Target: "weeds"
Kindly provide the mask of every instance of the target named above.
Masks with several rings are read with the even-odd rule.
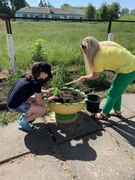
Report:
[[[53,87],[57,87],[65,83],[73,80],[72,75],[68,69],[64,67],[66,66],[63,65],[61,64],[57,66],[55,70],[55,76],[54,74],[52,81],[51,79],[50,86]]]
[[[99,84],[104,84],[104,82],[105,82],[107,78],[106,73],[102,72],[99,78],[94,80],[87,80],[88,85],[95,85],[95,86]]]
[[[37,39],[35,43],[31,46],[31,50],[32,56],[31,60],[36,61],[46,61],[47,59],[47,54],[46,41],[43,39]]]
[[[89,35],[96,37],[99,40],[106,40],[106,30],[108,26],[107,24],[99,23],[93,26],[87,23],[75,23],[49,22],[44,23],[18,22],[14,22],[13,20],[12,24],[14,32],[13,31],[15,46],[15,52],[17,63],[17,69],[18,69],[16,74],[10,74],[9,80],[8,84],[3,85],[6,95],[11,86],[16,82],[19,77],[23,75],[25,71],[31,67],[30,58],[34,61],[46,61],[51,64],[53,69],[54,75],[53,79],[48,83],[50,87],[56,87],[70,81],[74,80],[73,78],[77,76],[81,76],[85,75],[85,69],[83,57],[82,53],[80,50],[80,43],[83,38]],[[135,37],[134,28],[135,24],[131,23],[120,23],[113,22],[113,32],[115,36],[114,40],[118,43],[130,50],[135,55],[134,44],[133,40]],[[8,55],[7,50],[7,45],[5,39],[5,25],[0,21],[1,27],[1,40],[0,49],[4,49],[0,52],[0,56],[2,60],[0,63],[0,66],[9,68],[10,66]],[[18,115],[13,115],[3,112],[2,111],[0,118],[0,124],[6,124],[17,119]],[[98,85],[106,86],[106,74],[102,73],[99,79],[93,81],[87,80],[88,87],[92,85],[96,87]],[[135,84],[132,84],[127,88],[125,92],[130,93],[135,93]],[[107,97],[107,92],[104,88],[104,91],[100,92],[93,92],[99,94],[103,98]]]
[[[0,125],[5,126],[3,125],[8,125],[8,123],[13,122],[18,119],[20,115],[16,113],[4,111],[2,111],[2,113],[0,115]]]
[[[18,71],[14,74],[10,74],[8,79],[8,83],[7,81],[6,85],[3,86],[4,89],[3,89],[6,95],[8,93],[12,85],[15,84],[16,81],[22,76],[22,72]]]
[[[135,84],[131,84],[126,88],[125,93],[135,93]]]

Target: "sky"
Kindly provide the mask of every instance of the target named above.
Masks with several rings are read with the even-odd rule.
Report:
[[[100,5],[105,2],[107,3],[107,5],[114,3],[112,2],[117,2],[119,3],[121,8],[128,8],[130,10],[135,9],[135,0],[92,0],[94,1],[86,0],[45,0],[46,3],[48,3],[48,2],[53,6],[56,8],[60,8],[62,4],[63,5],[65,3],[66,3],[72,6],[88,6],[89,2],[90,3],[97,9],[102,6]],[[38,1],[40,0],[26,0],[27,4],[28,2],[30,6],[36,6],[34,7],[38,6]]]

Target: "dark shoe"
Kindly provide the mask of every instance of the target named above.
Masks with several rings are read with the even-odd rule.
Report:
[[[110,113],[110,116],[122,117],[122,114],[121,116],[122,112],[117,112],[115,109],[114,112]]]
[[[100,111],[99,115],[100,113],[100,117],[97,117],[96,114],[93,113],[91,116],[93,119],[102,120],[107,120],[107,115],[103,115]]]

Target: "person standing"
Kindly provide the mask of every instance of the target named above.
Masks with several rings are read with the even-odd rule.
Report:
[[[108,115],[119,116],[121,116],[121,107],[122,95],[125,90],[135,79],[135,56],[129,51],[128,50],[117,43],[110,41],[98,41],[96,38],[89,36],[82,40],[81,47],[84,56],[85,66],[87,71],[87,75],[79,77],[78,81],[82,82],[88,79],[93,80],[99,78],[100,74],[105,70],[109,70],[115,72],[115,75],[114,80],[111,85],[108,91],[108,95],[105,103],[103,108],[101,112],[96,114],[95,118],[100,119],[107,119]]]

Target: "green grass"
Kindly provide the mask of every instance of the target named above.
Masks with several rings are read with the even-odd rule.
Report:
[[[47,61],[54,65],[63,62],[70,66],[71,65],[77,62],[81,62],[83,65],[83,59],[82,54],[80,50],[80,44],[83,38],[87,36],[93,36],[100,40],[106,40],[107,37],[108,23],[89,24],[85,22],[83,23],[75,22],[77,23],[63,22],[25,22],[17,21],[19,22],[12,21],[11,23],[15,48],[15,52],[17,64],[17,67],[26,69],[30,67],[30,58],[32,57],[31,48],[32,44],[34,44],[37,39],[43,39],[47,41],[47,46],[48,56]],[[135,35],[134,31],[135,27],[135,23],[124,23],[118,22],[120,23],[112,22],[112,33],[114,33],[114,40],[133,52],[135,55]],[[7,50],[6,33],[5,24],[2,20],[0,23],[0,41],[1,39],[0,48],[0,55],[1,59],[0,63],[0,67],[5,67],[5,66],[10,68],[10,64]]]
[[[21,71],[25,71],[26,69],[30,69],[31,64],[30,63],[32,55],[31,50],[32,50],[31,46],[34,44],[37,39],[44,39],[47,43],[46,42],[47,52],[47,57],[46,61],[48,61],[52,66],[54,71],[57,65],[65,64],[65,69],[73,70],[79,74],[79,75],[83,75],[84,71],[84,62],[82,53],[80,49],[80,44],[83,38],[87,36],[93,36],[100,41],[108,39],[107,38],[108,23],[104,23],[100,22],[97,24],[90,24],[85,22],[83,23],[75,22],[77,23],[65,22],[59,22],[55,21],[51,22],[31,22],[11,21],[13,35],[15,50],[17,69]],[[135,55],[135,35],[134,31],[135,29],[135,23],[119,22],[112,22],[112,26],[111,31],[114,35],[114,41],[115,41],[131,51]],[[0,21],[0,68],[10,68],[10,63],[8,55],[6,36],[6,30],[4,21]],[[7,121],[13,121],[15,117],[7,119],[4,115],[0,117],[0,124],[6,124]],[[135,86],[133,85],[127,88],[126,92],[135,92]],[[121,19],[130,20],[134,20],[135,16],[126,16]],[[107,91],[100,96],[106,97]]]

